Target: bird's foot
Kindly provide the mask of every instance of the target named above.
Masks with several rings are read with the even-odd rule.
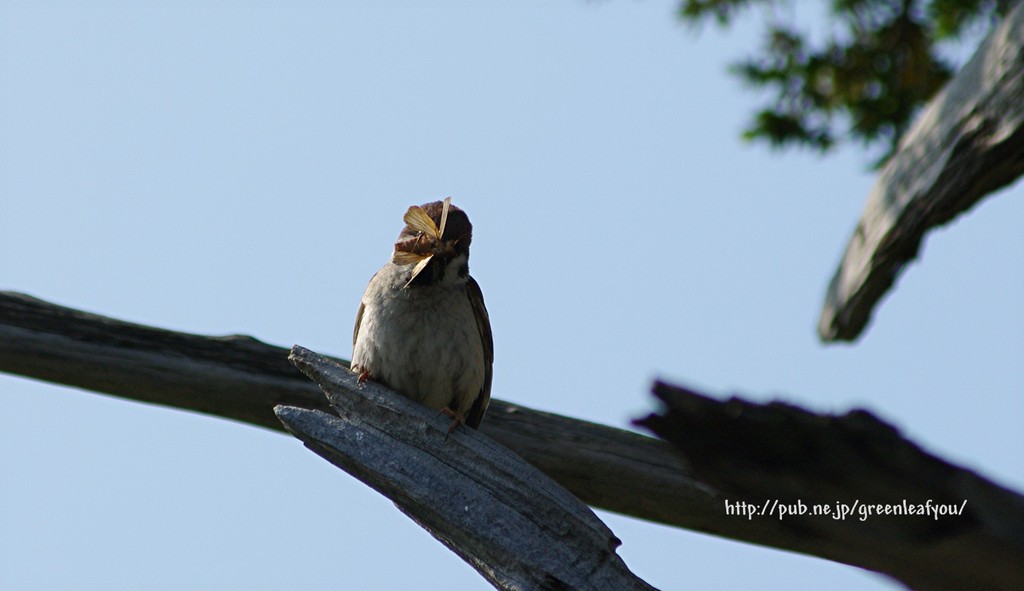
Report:
[[[452,422],[447,430],[446,439],[460,424],[464,424],[465,418],[448,407],[444,407],[440,412],[446,416],[452,418]]]
[[[351,369],[359,374],[357,379],[361,383],[366,382],[371,376],[370,371],[360,366],[355,366]]]

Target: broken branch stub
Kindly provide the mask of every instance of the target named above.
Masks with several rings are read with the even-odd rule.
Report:
[[[653,589],[630,572],[614,551],[620,542],[585,504],[517,455],[475,430],[460,427],[448,435],[449,420],[436,412],[373,382],[359,383],[357,375],[337,363],[301,347],[293,347],[290,360],[323,389],[338,417],[319,411],[280,406],[274,410],[288,431],[304,442],[308,448],[392,500],[404,512],[472,566],[498,589]]]

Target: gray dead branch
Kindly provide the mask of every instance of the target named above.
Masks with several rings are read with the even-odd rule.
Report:
[[[0,291],[0,371],[139,401],[204,413],[280,431],[284,430],[273,410],[278,404],[332,412],[320,390],[288,362],[289,350],[245,336],[207,337],[143,326],[56,305],[22,294]],[[666,443],[632,432],[539,411],[493,399],[481,431],[522,456],[591,506],[649,520],[773,546],[770,529],[718,523],[718,501],[709,489],[687,477],[677,453]]]
[[[296,345],[292,350],[291,361],[322,388],[337,414],[283,406],[275,410],[287,429],[316,453],[395,502],[397,507],[467,562],[498,589],[519,590],[586,589],[654,590],[630,572],[615,551],[620,542],[585,504],[520,457],[479,432],[462,425],[449,435],[450,419],[374,383],[359,383],[356,375],[339,364]]]
[[[747,502],[746,510],[771,512],[754,518],[777,520],[779,528],[822,545],[842,546],[847,561],[893,576],[911,588],[924,591],[1024,589],[1024,498],[969,471],[930,455],[900,435],[899,431],[865,411],[855,410],[841,416],[822,415],[780,402],[761,405],[734,398],[722,402],[683,388],[657,382],[654,393],[665,403],[665,410],[637,422],[678,447],[691,462],[693,473],[733,501]],[[928,506],[955,507],[960,515],[875,514],[889,507],[899,510],[912,505],[915,511]],[[815,507],[828,507],[831,513],[815,515]],[[841,504],[853,512],[839,519]]]
[[[1024,175],[1024,2],[1019,3],[983,41],[970,61],[926,107],[901,143],[900,148],[883,169],[869,195],[865,209],[828,288],[817,331],[823,341],[853,341],[862,333],[881,298],[887,293],[907,264],[917,256],[924,234],[966,212],[980,200]]]

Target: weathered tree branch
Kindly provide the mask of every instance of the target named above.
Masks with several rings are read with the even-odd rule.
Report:
[[[268,345],[247,336],[209,337],[180,333],[128,323],[51,304],[22,294],[0,291],[0,371],[132,399],[209,414],[280,431],[284,431],[272,408],[279,405],[331,411],[320,390],[288,362],[289,349]],[[591,505],[640,518],[772,545],[770,528],[720,528],[716,500],[711,490],[687,477],[678,455],[665,443],[635,433],[534,410],[493,399],[481,430],[517,453]]]
[[[675,445],[691,460],[694,472],[729,498],[748,504],[742,508],[756,512],[754,519],[771,519],[794,535],[825,544],[843,544],[850,559],[872,570],[889,574],[916,590],[1018,590],[1024,588],[1024,497],[1000,487],[974,473],[933,457],[902,437],[896,429],[863,410],[840,416],[818,415],[784,403],[756,404],[735,398],[722,402],[679,387],[657,382],[655,392],[667,409],[638,422]],[[941,505],[963,511],[959,515],[873,514],[880,507],[922,509]],[[815,507],[830,507],[830,515],[814,515]],[[843,505],[852,513],[837,519]]]
[[[853,341],[859,336],[867,324],[875,307],[910,260],[915,258],[925,234],[971,208],[984,197],[1014,181],[1024,173],[1024,2],[1020,2],[981,44],[972,58],[940,94],[929,103],[883,170],[871,192],[863,214],[828,289],[817,331],[824,341]]]
[[[192,410],[279,430],[282,426],[272,411],[278,405],[331,411],[319,390],[287,362],[287,350],[241,336],[216,338],[178,333],[118,321],[51,304],[20,294],[0,292],[0,371],[120,396],[125,398]],[[893,555],[887,559],[869,554],[859,545],[849,544],[843,532],[808,535],[809,531],[772,518],[752,518],[726,514],[724,500],[735,498],[736,489],[717,481],[727,495],[693,478],[682,456],[671,445],[642,435],[492,400],[491,408],[480,431],[515,452],[590,505],[636,517],[747,542],[799,552],[883,572],[914,586],[920,581],[908,567],[900,567],[901,557],[916,565],[912,556]],[[957,469],[956,476],[977,489],[964,495],[971,505],[990,507],[994,516],[1004,499],[1019,499],[968,471]],[[1015,516],[1018,501],[1010,501],[1000,510]],[[781,445],[792,438],[787,431],[777,436]],[[907,480],[922,477],[913,472],[899,476]],[[747,441],[748,436],[737,433],[733,441]],[[693,462],[701,460],[701,454],[687,454]],[[774,494],[770,487],[757,496]],[[863,502],[881,502],[867,497]],[[978,548],[988,549],[983,540]],[[964,556],[978,556],[975,550]]]
[[[338,416],[292,407],[277,407],[276,411],[286,428],[315,452],[395,502],[399,508],[477,570],[497,588],[510,590],[587,589],[654,590],[630,572],[615,551],[620,542],[586,505],[527,462],[479,432],[463,427],[448,435],[450,419],[372,382],[359,383],[357,377],[343,366],[301,347],[293,347],[291,361],[324,390]]]

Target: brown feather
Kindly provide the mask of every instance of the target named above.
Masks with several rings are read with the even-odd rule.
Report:
[[[485,379],[483,388],[467,414],[465,424],[475,429],[478,428],[489,405],[493,371],[493,361],[494,357],[493,338],[488,313],[485,306],[481,289],[473,278],[469,277],[466,288],[474,313],[484,349],[485,366]]]

